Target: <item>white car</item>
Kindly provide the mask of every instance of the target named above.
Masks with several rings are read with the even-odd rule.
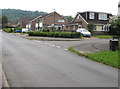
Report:
[[[84,28],[79,28],[75,31],[78,32],[79,32],[85,37],[90,37],[91,35],[91,33],[87,30]]]
[[[26,33],[30,30],[28,28],[22,28],[22,33]]]

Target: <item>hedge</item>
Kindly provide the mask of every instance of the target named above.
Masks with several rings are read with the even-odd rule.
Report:
[[[32,36],[36,36],[49,37],[54,37],[67,38],[80,38],[82,35],[78,32],[43,32],[35,31],[31,31],[27,33],[29,34],[27,35]]]
[[[12,33],[16,31],[17,30],[22,30],[22,28],[16,28],[18,27],[14,28],[3,28],[3,31],[10,33]]]

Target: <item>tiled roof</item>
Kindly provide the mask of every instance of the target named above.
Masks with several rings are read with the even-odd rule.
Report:
[[[20,18],[19,22],[27,22],[33,19],[34,18],[29,18],[23,17],[21,18]]]

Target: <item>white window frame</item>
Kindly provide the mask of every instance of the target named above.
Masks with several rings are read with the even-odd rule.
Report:
[[[95,13],[91,12],[89,14],[89,19],[95,19]]]
[[[39,22],[39,27],[42,27],[43,25],[43,23],[41,22]]]
[[[65,22],[65,20],[58,20],[58,22]]]
[[[107,14],[103,13],[99,13],[98,19],[101,20],[107,20]]]

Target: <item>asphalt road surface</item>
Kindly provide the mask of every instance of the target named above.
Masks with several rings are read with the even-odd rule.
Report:
[[[80,41],[45,41],[45,43],[47,43],[59,46],[63,48],[73,47],[77,48],[75,49],[79,51],[82,53],[91,53],[101,51],[108,51],[109,49],[109,40],[111,39],[105,39],[91,38],[86,38],[88,39],[83,39]]]
[[[89,60],[83,57],[78,56],[59,47],[60,46],[51,45],[41,41],[37,41],[29,40],[15,36],[12,35],[7,33],[3,33],[2,51],[2,55],[3,69],[5,73],[9,83],[11,87],[118,87],[118,70],[114,68]]]

